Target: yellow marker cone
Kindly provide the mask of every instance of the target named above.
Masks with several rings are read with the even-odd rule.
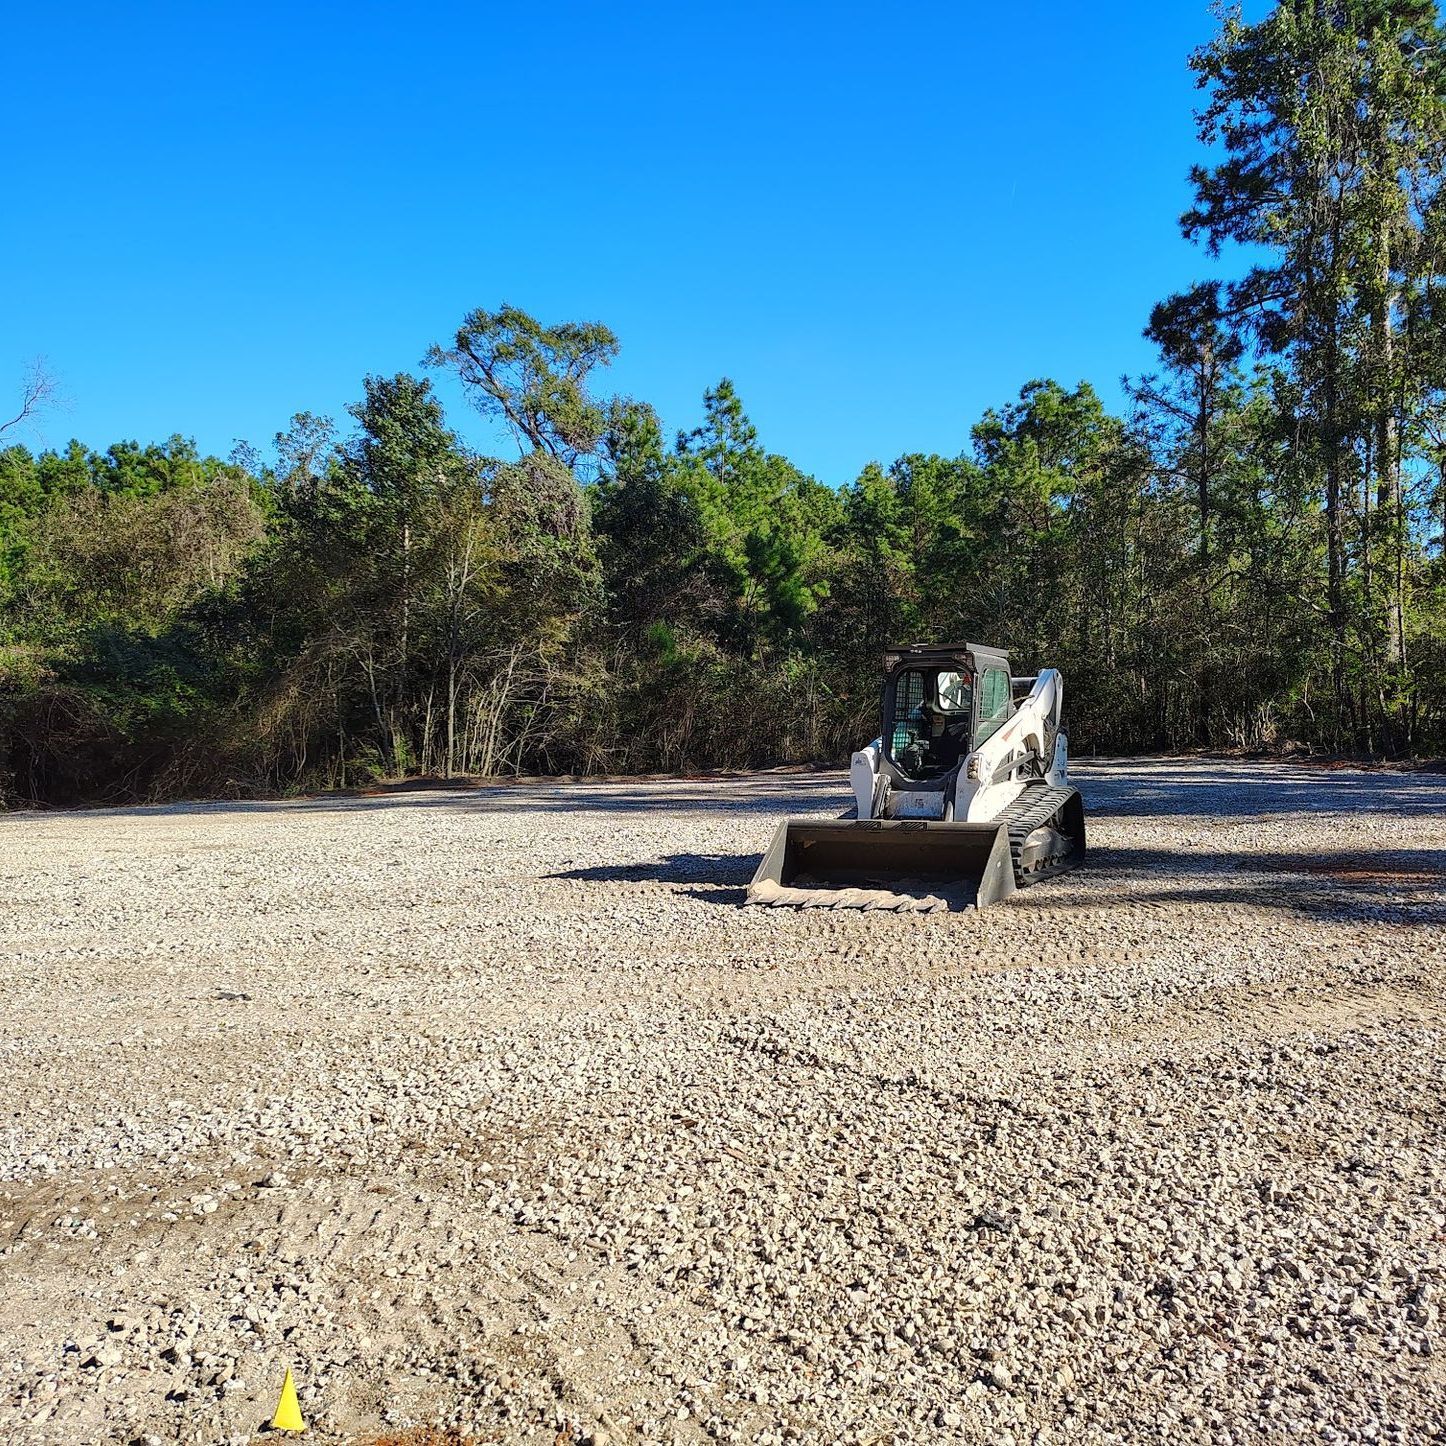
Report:
[[[291,1370],[287,1367],[276,1411],[270,1424],[272,1429],[291,1432],[301,1432],[306,1430],[306,1423],[301,1413]]]

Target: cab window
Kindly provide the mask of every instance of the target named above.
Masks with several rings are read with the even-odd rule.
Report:
[[[949,670],[941,670],[938,675],[937,690],[940,708],[948,712],[967,712],[970,706],[969,681],[966,674]]]
[[[894,686],[892,727],[888,740],[887,756],[909,779],[920,780],[935,777],[955,767],[968,749],[973,704],[972,675],[948,669],[906,669],[897,676]]]
[[[991,667],[984,670],[979,682],[979,715],[975,738],[975,746],[981,745],[1010,718],[1011,702],[1011,687],[1009,675],[1005,670]]]

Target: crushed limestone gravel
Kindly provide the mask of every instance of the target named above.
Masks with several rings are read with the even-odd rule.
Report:
[[[482,1440],[823,1442],[1428,1441],[1446,1432],[1441,1292],[1446,1288],[1446,776],[1155,759],[1080,767],[1092,845],[1087,867],[977,914],[743,909],[744,886],[779,817],[842,812],[845,782],[806,774],[670,783],[544,785],[0,817],[0,1441],[242,1442],[260,1438],[289,1365],[315,1440],[358,1440],[424,1421]]]

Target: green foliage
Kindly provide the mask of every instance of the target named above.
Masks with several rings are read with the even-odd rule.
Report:
[[[0,447],[0,799],[66,801],[342,785],[407,773],[684,769],[844,756],[876,729],[879,654],[900,640],[971,639],[1009,647],[1019,670],[1063,669],[1076,751],[1295,744],[1399,753],[1446,750],[1446,42],[1428,0],[1286,0],[1256,25],[1232,16],[1192,62],[1205,93],[1193,202],[1182,224],[1211,254],[1245,244],[1254,267],[1236,281],[1201,280],[1159,303],[1147,321],[1159,368],[1130,384],[1131,414],[1111,416],[1090,384],[1035,380],[980,418],[955,456],[912,453],[829,487],[768,450],[729,379],[704,392],[698,424],[671,439],[648,404],[595,390],[619,343],[601,323],[542,324],[516,307],[472,311],[447,346],[427,353],[517,444],[509,458],[476,455],[451,430],[428,380],[370,376],[344,430],[302,411],[276,439],[270,466],[249,448],[223,463],[183,440],[42,452]]]
[[[599,323],[564,323],[546,328],[521,309],[504,304],[497,312],[476,309],[466,317],[450,348],[432,347],[427,364],[454,369],[480,412],[504,420],[521,449],[545,451],[571,469],[597,448],[607,424],[606,412],[587,392],[587,377],[595,367],[608,365],[618,352],[618,342],[611,331]]]
[[[606,436],[606,470],[591,494],[592,520],[605,573],[611,583],[606,602],[611,623],[628,634],[660,627],[671,636],[671,624],[696,623],[707,614],[702,599],[708,535],[698,498],[681,483],[678,470],[664,450],[661,427],[651,407],[631,402],[614,402]]]
[[[258,482],[231,464],[200,456],[191,443],[175,437],[162,446],[117,445],[100,455],[73,443],[65,452],[32,456],[20,447],[0,452],[0,797],[18,787],[30,798],[72,801],[179,787],[175,766],[183,753],[201,745],[222,702],[214,655],[186,616],[202,597],[223,597],[263,537],[266,513]]]
[[[1446,45],[1436,5],[1425,0],[1358,0],[1335,6],[1287,0],[1254,26],[1233,15],[1192,63],[1209,95],[1200,119],[1202,140],[1216,145],[1224,158],[1192,170],[1196,201],[1182,220],[1187,235],[1204,239],[1213,255],[1233,242],[1264,249],[1267,258],[1222,293],[1226,330],[1251,337],[1282,363],[1291,394],[1293,433],[1286,465],[1320,498],[1332,731],[1335,741],[1414,747],[1419,679],[1409,640],[1425,575],[1422,543],[1431,526],[1433,437],[1440,435],[1442,328],[1436,298],[1446,271],[1442,208],[1446,208]]]
[[[678,436],[671,468],[678,487],[692,502],[703,529],[714,636],[752,658],[787,639],[817,607],[830,590],[824,570],[825,538],[842,517],[838,496],[779,457],[765,452],[731,382],[726,377],[704,395],[704,421],[698,428]]]

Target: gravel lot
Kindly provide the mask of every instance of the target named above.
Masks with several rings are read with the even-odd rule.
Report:
[[[1093,845],[1088,867],[986,912],[925,915],[741,909],[743,889],[778,817],[842,811],[842,778],[774,774],[733,781],[544,786],[0,817],[0,1439],[9,1442],[246,1441],[260,1436],[290,1364],[316,1439],[371,1440],[384,1430],[427,1421],[490,1441],[1071,1441],[1446,1440],[1446,1274],[1446,777],[1168,760],[1080,767]]]

